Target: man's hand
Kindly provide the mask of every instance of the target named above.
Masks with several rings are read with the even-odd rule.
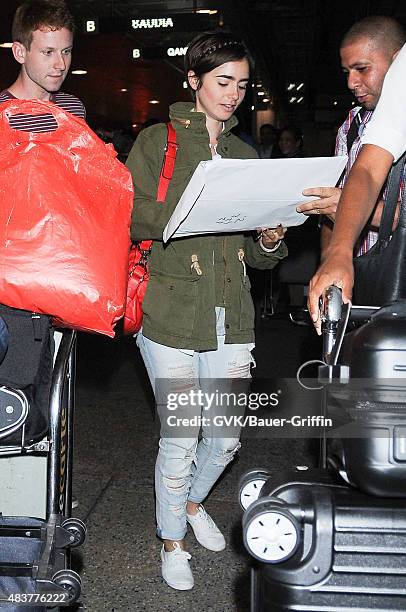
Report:
[[[322,214],[328,216],[334,223],[335,216],[342,189],[335,187],[314,187],[306,189],[301,193],[306,196],[316,196],[318,199],[303,203],[297,206],[296,210],[307,215]]]
[[[321,335],[321,322],[320,315],[319,300],[327,288],[332,285],[339,286],[342,290],[342,298],[344,303],[348,303],[351,299],[354,277],[352,256],[352,252],[348,253],[343,253],[339,251],[332,251],[330,250],[327,257],[311,280],[309,286],[308,305],[309,311],[318,334]]]

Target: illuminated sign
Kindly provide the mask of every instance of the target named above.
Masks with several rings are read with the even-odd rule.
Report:
[[[141,48],[137,47],[132,49],[131,53],[134,60],[147,60],[164,59],[169,57],[174,58],[185,56],[188,47],[180,45],[179,46],[169,47],[163,47],[158,46],[154,47],[143,47]]]
[[[99,31],[99,26],[98,19],[94,18],[96,19],[89,19],[85,20],[83,25],[84,31],[85,33],[92,34],[97,34]]]
[[[131,25],[133,29],[152,29],[169,28],[173,28],[174,24],[172,18],[168,17],[169,18],[161,18],[139,19],[132,19]]]
[[[82,29],[85,34],[111,33],[130,32],[139,34],[146,33],[158,36],[164,31],[167,32],[177,32],[188,33],[215,29],[218,25],[216,19],[208,15],[202,14],[192,14],[160,15],[161,16],[150,15],[138,16],[138,14],[134,17],[94,17],[83,19],[82,24]]]
[[[187,46],[183,47],[169,47],[167,50],[167,55],[171,57],[178,56],[183,56],[185,55],[187,50]]]

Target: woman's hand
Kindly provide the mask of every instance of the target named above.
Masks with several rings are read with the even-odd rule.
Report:
[[[280,224],[275,228],[266,228],[261,230],[261,241],[263,246],[270,249],[273,248],[278,241],[282,240],[286,232],[287,228]]]

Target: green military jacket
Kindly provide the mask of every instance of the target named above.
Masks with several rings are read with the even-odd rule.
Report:
[[[164,204],[156,202],[156,192],[167,139],[167,127],[162,123],[143,130],[139,135],[127,160],[127,165],[133,176],[135,192],[131,231],[132,240],[137,241],[150,239],[154,241],[149,261],[150,278],[143,304],[143,334],[151,340],[171,347],[198,350],[217,349],[215,306],[225,306],[226,343],[245,343],[254,341],[254,310],[245,263],[260,269],[271,268],[288,253],[284,243],[273,253],[266,253],[250,235],[238,234],[221,234],[197,236],[171,240],[163,245],[162,233],[184,190],[199,162],[211,159],[205,113],[192,112],[192,104],[176,103],[170,107],[170,118],[177,135],[178,149],[174,171]],[[229,131],[238,121],[232,116],[226,123],[218,140],[217,153],[225,158],[247,159],[257,157],[254,150]]]

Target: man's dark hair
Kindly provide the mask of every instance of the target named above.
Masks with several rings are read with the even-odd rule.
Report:
[[[29,49],[33,38],[33,31],[43,28],[48,28],[52,30],[57,30],[65,28],[74,33],[75,27],[73,17],[64,0],[28,0],[19,6],[15,14],[12,26],[12,40],[19,42]]]
[[[355,23],[344,36],[341,42],[341,48],[357,41],[361,38],[368,38],[380,48],[386,49],[388,53],[392,55],[402,47],[406,40],[406,34],[402,25],[392,17],[375,15],[367,17]]]
[[[230,33],[222,31],[216,32],[205,32],[198,35],[189,43],[185,58],[185,72],[186,80],[188,80],[188,72],[193,71],[199,80],[199,88],[201,87],[202,81],[202,77],[224,63],[246,59],[251,64],[249,53],[246,47],[242,41]],[[195,100],[195,93],[192,89],[192,96]]]

